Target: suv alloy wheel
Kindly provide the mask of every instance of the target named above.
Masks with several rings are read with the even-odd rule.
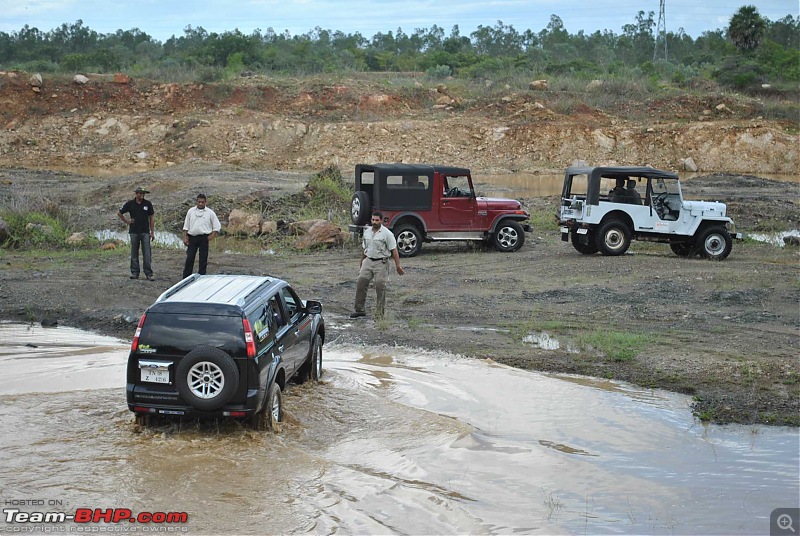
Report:
[[[220,408],[230,400],[239,383],[239,374],[236,365],[231,357],[224,351],[214,347],[206,346],[201,346],[188,353],[179,363],[176,372],[176,381],[178,390],[182,398],[193,407],[202,410],[210,411]]]

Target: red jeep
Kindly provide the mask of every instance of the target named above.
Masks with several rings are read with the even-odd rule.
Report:
[[[450,240],[491,242],[498,251],[516,251],[524,245],[526,231],[530,233],[529,213],[521,208],[521,204],[518,200],[476,197],[469,168],[415,164],[360,164],[355,167],[355,193],[352,198],[350,231],[358,235],[369,222],[372,211],[381,211],[384,217],[384,225],[395,234],[399,256],[414,257],[420,250],[423,242]]]

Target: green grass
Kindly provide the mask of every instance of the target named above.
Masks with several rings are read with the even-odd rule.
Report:
[[[71,234],[72,230],[68,227],[68,223],[58,217],[40,211],[24,212],[13,211],[0,214],[9,226],[9,244],[13,247],[38,248],[44,247],[63,246],[67,237]]]
[[[421,325],[421,320],[415,317],[411,317],[406,320],[409,329],[413,331],[418,331]]]
[[[536,232],[541,232],[549,230],[554,232],[558,227],[555,217],[555,211],[543,209],[535,209],[530,211],[530,224]]]
[[[631,361],[641,353],[649,344],[652,340],[651,336],[645,334],[622,332],[610,330],[595,330],[595,331],[583,334],[579,336],[579,343],[583,346],[590,346],[599,350],[614,361],[620,362]]]

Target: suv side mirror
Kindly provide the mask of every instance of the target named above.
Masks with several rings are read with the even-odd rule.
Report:
[[[321,302],[312,300],[307,300],[305,307],[305,312],[309,314],[322,314],[322,306]]]

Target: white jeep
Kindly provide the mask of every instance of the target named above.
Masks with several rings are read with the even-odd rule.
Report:
[[[632,239],[669,243],[673,252],[684,257],[699,255],[707,259],[724,260],[732,250],[732,238],[743,238],[741,233],[731,234],[727,225],[733,226],[733,220],[726,216],[726,204],[719,202],[691,201],[683,199],[678,174],[647,167],[591,167],[575,166],[566,169],[558,217],[563,241],[571,240],[575,249],[582,254],[593,254],[599,251],[604,255],[616,256],[626,253]]]

